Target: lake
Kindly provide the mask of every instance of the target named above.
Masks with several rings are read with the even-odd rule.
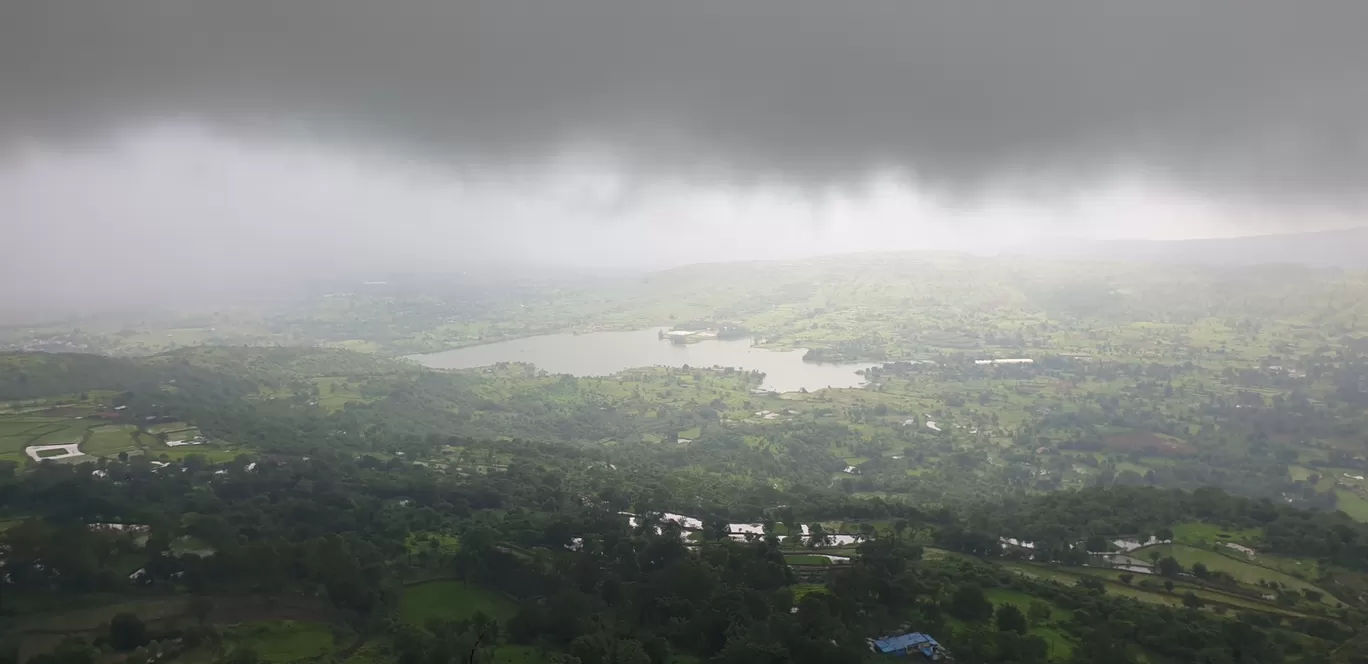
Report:
[[[544,335],[407,357],[430,368],[461,369],[487,366],[501,362],[530,363],[550,373],[584,376],[606,376],[631,368],[654,366],[729,367],[766,373],[763,388],[781,392],[797,391],[805,387],[809,391],[830,387],[847,388],[864,386],[866,380],[855,371],[873,366],[869,364],[839,364],[803,362],[804,350],[780,351],[753,347],[751,340],[707,340],[679,346],[657,337],[663,328],[632,331]]]

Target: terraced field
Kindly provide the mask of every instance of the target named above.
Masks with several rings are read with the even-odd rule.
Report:
[[[135,423],[110,423],[107,417],[118,416],[93,400],[99,395],[89,395],[90,401],[67,403],[44,402],[26,405],[16,401],[0,403],[0,461],[11,461],[22,464],[30,462],[29,448],[39,446],[77,445],[81,454],[69,457],[65,462],[91,461],[95,458],[113,458],[122,453],[136,454],[145,453],[155,457],[165,455],[170,459],[179,459],[191,453],[198,453],[219,460],[230,460],[240,452],[220,446],[202,446],[170,447],[157,438],[158,434],[177,440],[189,439],[200,435],[199,430],[186,422],[159,423],[144,429]],[[53,451],[40,454],[45,457],[59,454]]]

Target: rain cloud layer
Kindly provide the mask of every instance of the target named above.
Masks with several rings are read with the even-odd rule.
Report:
[[[1010,240],[1051,235],[1174,238],[1359,224],[1368,165],[1367,3],[1351,0],[908,2],[904,0],[554,0],[119,0],[45,0],[0,6],[0,217],[10,238],[0,250],[0,299],[51,303],[105,289],[103,260],[124,261],[122,288],[157,292],[394,268],[449,270],[463,261],[555,266],[649,268],[693,262],[891,248],[992,250]],[[40,249],[56,244],[70,261],[56,274]]]

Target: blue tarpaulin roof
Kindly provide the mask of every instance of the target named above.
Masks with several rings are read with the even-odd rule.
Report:
[[[915,649],[928,649],[939,644],[929,635],[916,632],[874,640],[874,645],[881,653],[891,653]]]

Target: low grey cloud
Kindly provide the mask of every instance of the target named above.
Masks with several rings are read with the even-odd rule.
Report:
[[[950,250],[988,253],[1058,237],[1174,239],[1360,225],[1368,166],[1367,4],[1359,0],[1033,0],[1029,2],[870,0],[36,0],[0,3],[0,322],[100,309],[209,302],[245,294],[278,296],[299,285],[398,271],[447,274],[484,265],[516,275],[533,268],[631,271],[710,261],[796,257],[873,250]]]
[[[1079,0],[912,2],[905,0],[384,0],[46,0],[6,3],[0,10],[0,129],[10,145],[86,141],[117,129],[188,118],[238,131],[393,149],[458,165],[536,161],[565,146],[603,149],[644,169],[809,183],[849,181],[881,168],[905,169],[926,182],[955,189],[989,183],[1070,180],[1111,170],[1155,172],[1204,189],[1254,192],[1274,199],[1329,196],[1355,200],[1368,173],[1367,3],[1356,0]]]

